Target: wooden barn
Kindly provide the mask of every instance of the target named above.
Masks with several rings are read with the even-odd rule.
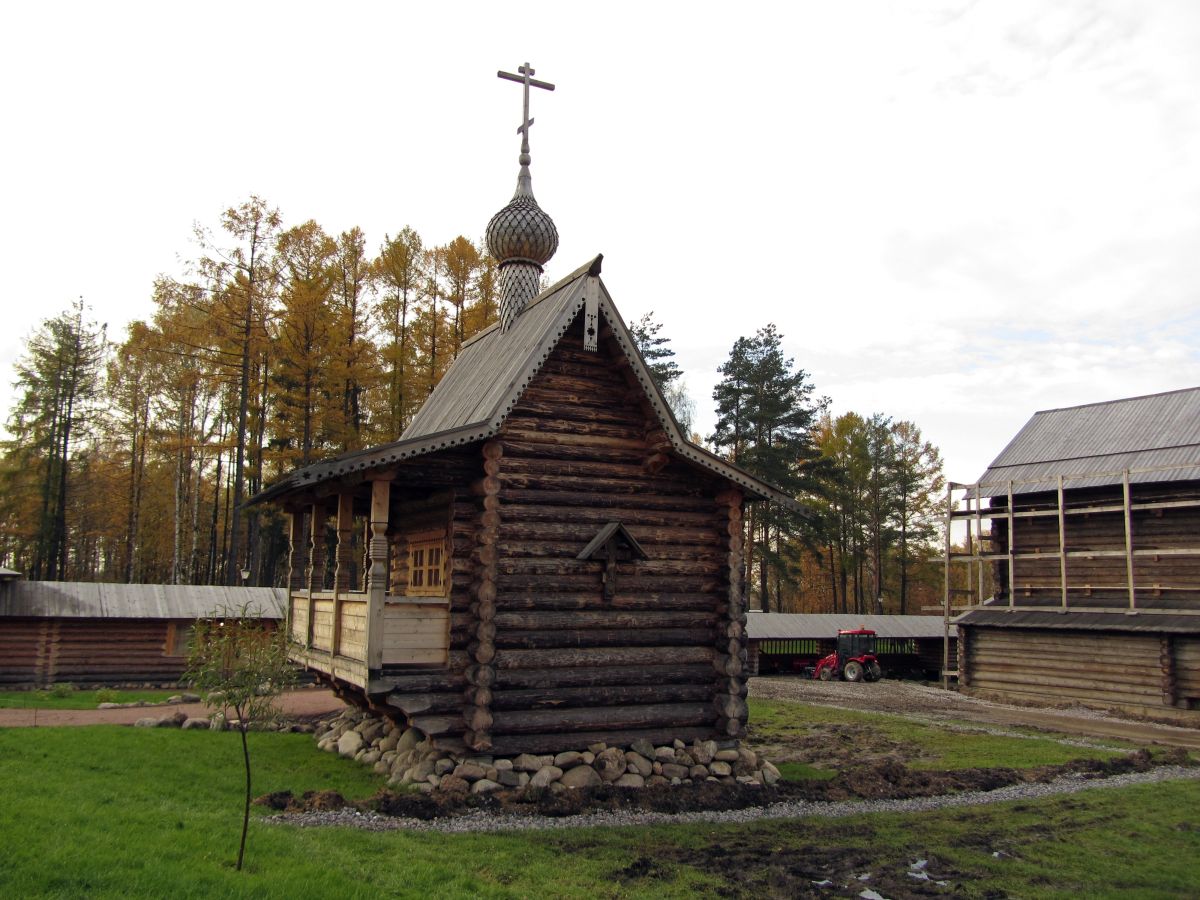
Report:
[[[399,440],[296,471],[254,499],[281,504],[291,517],[290,632],[293,658],[346,691],[404,716],[442,748],[535,753],[584,748],[587,744],[738,736],[744,728],[746,648],[740,535],[744,501],[763,499],[796,506],[793,499],[688,441],[660,394],[600,277],[600,256],[540,293],[541,268],[557,247],[557,230],[532,197],[526,123],[517,193],[487,226],[488,249],[500,264],[500,321],[470,340]],[[354,536],[369,528],[365,583],[353,583]]]
[[[11,686],[40,686],[56,683],[107,685],[122,683],[175,683],[184,671],[192,626],[196,620],[221,609],[236,609],[247,603],[251,611],[271,620],[281,620],[287,592],[268,588],[41,582],[0,579],[0,684]]]
[[[885,675],[937,678],[941,671],[946,636],[943,617],[930,615],[887,615],[762,613],[753,611],[748,615],[749,675],[796,674],[836,649],[838,630],[870,629],[876,633],[876,652]],[[956,652],[957,634],[950,628],[949,638],[951,659]]]
[[[963,557],[969,566],[990,568],[993,594],[955,620],[960,632],[959,681],[963,691],[1024,702],[1106,707],[1137,715],[1200,725],[1200,388],[1036,413],[975,484],[967,486],[954,517],[972,528],[972,550]]]

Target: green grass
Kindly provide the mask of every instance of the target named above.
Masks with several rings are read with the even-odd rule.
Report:
[[[1200,783],[1193,781],[1102,791],[1040,801],[924,813],[740,825],[603,829],[503,835],[463,835],[274,827],[252,820],[245,872],[232,870],[240,817],[240,761],[236,734],[99,726],[90,728],[0,729],[0,847],[0,897],[376,897],[575,897],[796,896],[812,892],[812,880],[872,871],[872,885],[887,897],[911,895],[905,869],[914,858],[929,858],[932,874],[949,875],[953,896],[1194,897],[1200,866]],[[330,788],[353,798],[371,795],[381,782],[362,766],[315,750],[309,735],[251,733],[257,773],[254,792]]]
[[[752,699],[749,703],[752,739],[759,744],[798,744],[808,739],[824,742],[835,749],[852,752],[858,745],[867,753],[878,753],[892,746],[908,749],[907,756],[917,747],[917,755],[909,763],[912,767],[939,770],[992,767],[1029,768],[1042,765],[1060,764],[1082,758],[1108,758],[1119,752],[1064,744],[1051,737],[993,735],[978,731],[956,731],[896,715],[846,710],[784,702]],[[828,726],[844,726],[840,733],[829,736]]]
[[[76,709],[95,709],[101,701],[126,703],[141,701],[161,703],[171,696],[179,694],[181,690],[117,690],[111,689],[89,690],[63,690],[0,691],[0,708]]]
[[[804,763],[788,761],[778,763],[777,767],[783,780],[796,782],[814,780],[819,781],[830,780],[837,775],[834,770],[818,768]]]

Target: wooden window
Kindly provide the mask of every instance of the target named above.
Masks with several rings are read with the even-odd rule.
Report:
[[[436,537],[427,537],[423,536],[419,539],[410,539],[408,543],[408,588],[406,592],[408,596],[444,596],[446,592],[446,563],[445,540],[443,534]]]

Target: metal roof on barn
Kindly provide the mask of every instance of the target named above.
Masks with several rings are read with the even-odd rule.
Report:
[[[1065,476],[1064,487],[1071,489],[1119,484],[1124,470],[1131,470],[1130,482],[1143,483],[1200,479],[1200,387],[1170,392],[1037,412],[991,464],[979,480],[982,496],[1005,495],[1010,480],[1014,494],[1056,490],[1058,476]]]
[[[943,618],[939,616],[901,615],[803,614],[769,613],[752,612],[747,616],[747,630],[750,640],[786,640],[835,638],[839,630],[871,629],[881,638],[943,638]]]
[[[337,477],[381,467],[413,457],[487,439],[498,432],[527,387],[585,305],[589,291],[597,292],[591,298],[622,350],[675,451],[680,456],[721,475],[742,487],[751,497],[775,501],[801,513],[808,509],[787,494],[687,440],[647,369],[626,326],[599,277],[600,255],[531,301],[506,331],[494,324],[464,344],[458,356],[398,441],[351,453],[298,470],[252,498],[251,503],[263,502]]]
[[[284,589],[274,588],[179,585],[22,581],[0,583],[0,617],[121,618],[172,620],[194,620],[218,611],[236,611],[245,606],[251,615],[262,618],[281,619],[286,605],[287,593]]]

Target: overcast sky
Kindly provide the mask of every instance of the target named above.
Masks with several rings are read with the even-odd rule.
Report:
[[[973,481],[1035,410],[1200,385],[1200,2],[756,3],[227,3],[41,2],[6,6],[0,60],[4,121],[0,150],[0,241],[5,261],[0,370],[8,374],[29,332],[81,294],[117,340],[131,319],[150,316],[152,279],[194,255],[192,222],[216,225],[220,212],[256,193],[278,207],[290,225],[312,217],[331,233],[360,225],[372,248],[407,224],[432,243],[482,235],[487,219],[511,197],[517,170],[520,88],[495,76],[528,60],[558,90],[534,93],[531,137],[535,194],[558,225],[562,244],[546,273],[555,280],[603,251],[605,281],[627,322],[652,309],[678,354],[705,433],[713,424],[711,389],[733,340],[772,321],[834,411],[880,412],[915,421],[944,454],[948,478]]]

